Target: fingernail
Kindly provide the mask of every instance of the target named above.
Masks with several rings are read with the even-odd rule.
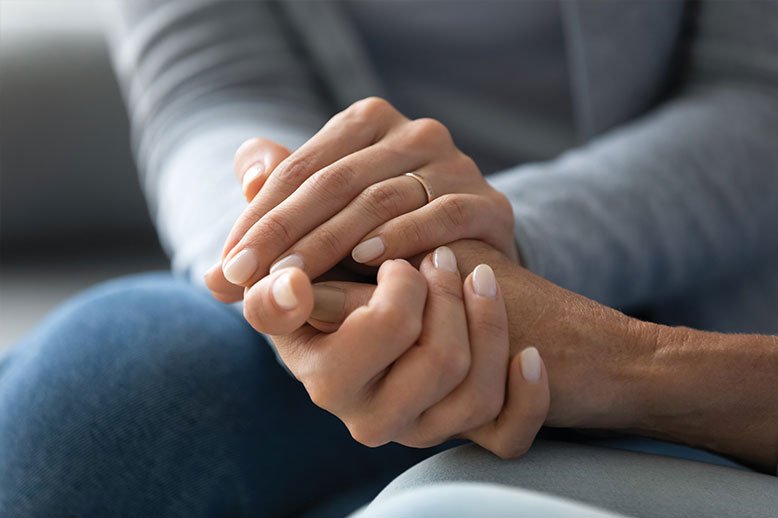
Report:
[[[279,307],[285,310],[290,310],[296,307],[299,304],[297,298],[293,292],[291,282],[291,276],[288,272],[278,277],[273,284],[272,291],[272,295],[274,300]]]
[[[532,384],[537,383],[541,375],[541,362],[539,352],[535,347],[528,347],[521,352],[521,367],[522,375],[526,381]]]
[[[483,297],[493,298],[496,297],[496,279],[493,270],[489,265],[481,264],[476,267],[473,273],[472,280],[473,287],[476,294]]]
[[[244,192],[245,192],[250,182],[262,174],[265,170],[264,164],[260,163],[256,163],[249,168],[243,175],[242,188]]]
[[[346,299],[344,290],[332,286],[320,285],[313,285],[314,306],[311,314],[311,318],[326,322],[337,323],[343,320]]]
[[[445,246],[441,246],[434,251],[433,258],[433,263],[436,268],[452,272],[456,272],[457,270],[456,258],[451,249]]]
[[[284,258],[277,262],[270,268],[269,273],[272,273],[280,269],[289,267],[293,267],[301,269],[303,268],[303,262],[301,258],[298,254],[293,254]]]
[[[376,236],[365,241],[357,245],[352,252],[352,258],[359,263],[364,263],[372,260],[382,255],[385,249],[384,243],[380,236]]]
[[[254,254],[250,249],[244,249],[236,255],[223,266],[223,272],[226,279],[233,284],[239,285],[252,277],[257,268],[258,264]]]

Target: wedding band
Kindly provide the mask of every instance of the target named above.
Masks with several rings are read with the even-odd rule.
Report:
[[[432,201],[434,197],[434,193],[431,187],[425,179],[419,175],[412,172],[408,172],[403,175],[411,177],[418,181],[424,189],[426,194],[428,203]]]

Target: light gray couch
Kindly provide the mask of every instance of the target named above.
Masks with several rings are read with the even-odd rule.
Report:
[[[52,307],[71,294],[95,282],[129,272],[167,267],[167,260],[161,252],[140,191],[130,152],[126,115],[110,66],[100,25],[99,12],[90,2],[52,0],[35,2],[0,0],[0,208],[0,350],[6,347],[37,322]]]

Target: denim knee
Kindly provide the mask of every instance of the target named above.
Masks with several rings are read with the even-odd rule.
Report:
[[[250,328],[239,314],[189,285],[166,274],[147,274],[108,282],[86,291],[62,305],[3,359],[0,381],[0,507],[27,515],[64,514],[99,515],[113,509],[142,512],[156,499],[170,511],[193,512],[204,504],[221,513],[238,504],[251,492],[242,487],[240,474],[257,468],[242,465],[243,445],[251,443],[262,378],[287,376],[270,351],[263,337]],[[223,495],[204,499],[201,490]]]

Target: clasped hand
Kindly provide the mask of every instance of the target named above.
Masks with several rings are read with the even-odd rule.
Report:
[[[531,346],[510,360],[508,326],[502,293],[491,267],[481,263],[462,281],[454,252],[444,245],[417,261],[418,269],[401,259],[462,238],[476,238],[488,242],[516,261],[512,216],[506,198],[487,185],[471,160],[455,148],[445,127],[431,119],[407,120],[384,101],[369,97],[338,114],[294,154],[269,140],[251,139],[236,152],[235,168],[249,204],[228,237],[222,262],[205,276],[214,296],[228,303],[244,297],[244,315],[256,330],[270,334],[284,362],[306,388],[314,403],[340,417],[356,440],[372,447],[391,441],[415,447],[433,446],[453,437],[466,437],[505,458],[520,455],[528,448],[549,411],[548,375],[536,349]],[[376,286],[340,280],[314,284],[309,281],[333,269],[349,252],[356,261],[379,266]],[[439,196],[428,204],[420,184],[401,173],[410,170],[423,174]],[[315,296],[327,300],[331,307],[323,320],[312,314]]]

